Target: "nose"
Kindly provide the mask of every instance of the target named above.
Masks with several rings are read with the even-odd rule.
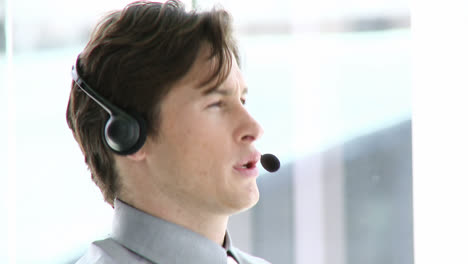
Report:
[[[243,114],[240,122],[236,132],[236,137],[238,141],[245,143],[251,143],[259,139],[263,135],[264,131],[262,127],[248,112],[244,107],[243,109]]]

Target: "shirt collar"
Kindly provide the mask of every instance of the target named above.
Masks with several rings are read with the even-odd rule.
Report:
[[[223,247],[224,247],[225,252],[236,260],[237,263],[241,263],[239,261],[239,259],[236,255],[234,248],[232,244],[232,240],[231,239],[228,231],[226,231],[226,233]]]
[[[114,217],[111,237],[126,248],[151,261],[159,264],[180,263],[207,264],[217,264],[226,263],[226,253],[227,251],[236,259],[229,234],[226,232],[224,248],[205,237],[183,227],[145,213],[117,199],[114,201]]]

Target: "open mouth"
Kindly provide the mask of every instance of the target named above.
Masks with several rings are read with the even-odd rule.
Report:
[[[244,156],[242,160],[234,166],[234,170],[235,169],[241,174],[248,177],[254,177],[258,176],[258,167],[255,165],[259,162],[260,158],[260,153],[256,151],[251,153],[247,156]]]
[[[249,162],[245,164],[242,166],[242,168],[249,169],[253,168],[255,164],[253,162]]]

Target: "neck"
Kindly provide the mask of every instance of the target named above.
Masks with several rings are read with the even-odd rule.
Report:
[[[146,195],[157,193],[155,190],[150,188],[149,190],[140,190],[137,192],[123,192],[119,199],[149,214],[154,216],[184,227],[205,237],[222,246],[223,246],[229,215],[210,214],[200,208],[196,208],[190,205],[190,203],[181,204],[180,202],[174,202],[168,197],[161,195]],[[127,195],[130,193],[134,195]],[[144,195],[137,195],[139,194],[146,194]]]

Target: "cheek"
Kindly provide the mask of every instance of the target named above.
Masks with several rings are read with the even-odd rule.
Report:
[[[182,168],[188,167],[186,169],[198,170],[206,166],[210,163],[209,160],[215,150],[211,144],[208,135],[194,123],[188,120],[181,120],[178,124],[171,127],[167,130],[169,133],[165,138],[167,139],[168,147],[175,157],[174,157],[176,164]]]
[[[184,170],[192,170],[192,174],[195,170],[198,174],[209,174],[211,170],[218,170],[224,166],[224,160],[228,158],[231,144],[229,129],[230,124],[226,124],[225,120],[215,115],[210,115],[205,112],[200,112],[200,110],[192,109],[189,111],[185,111],[174,116],[164,128],[165,137],[168,141],[168,147],[172,149],[176,159],[180,166],[184,167]]]
[[[189,119],[181,120],[180,126],[173,131],[178,134],[177,135],[178,140],[184,144],[186,151],[202,153],[206,153],[208,157],[203,158],[209,158],[209,156],[216,156],[217,153],[229,144],[228,137],[229,134],[228,129],[221,119],[195,115]]]
[[[187,135],[185,139],[190,147],[186,148],[182,154],[187,163],[184,166],[187,173],[191,174],[192,180],[196,181],[200,184],[207,187],[219,184],[219,181],[225,178],[226,171],[229,163],[227,161],[229,156],[227,150],[228,150],[227,145],[222,142],[216,141],[215,135],[203,133],[204,134],[196,134],[192,133],[191,136]]]

